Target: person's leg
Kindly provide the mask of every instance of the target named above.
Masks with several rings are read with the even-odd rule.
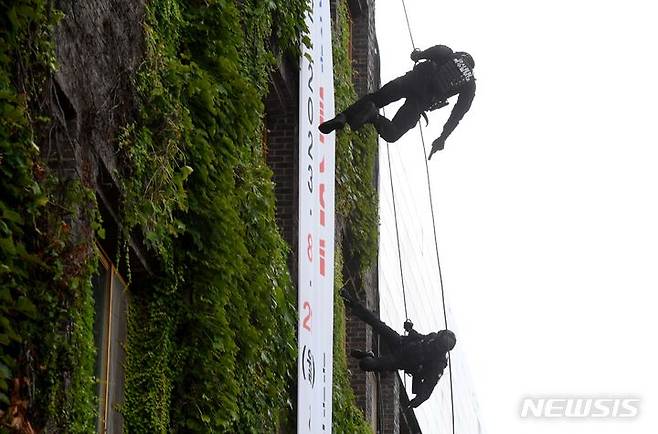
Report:
[[[414,127],[420,118],[421,114],[418,102],[414,99],[409,98],[398,111],[392,121],[382,116],[378,116],[373,123],[377,131],[382,138],[388,142],[391,143],[396,141],[409,130]]]
[[[394,355],[387,355],[380,357],[367,357],[363,358],[359,361],[359,365],[362,370],[367,371],[379,372],[390,371],[395,371],[399,369],[398,362]]]
[[[377,91],[370,95],[370,98],[379,109],[395,101],[405,98],[422,98],[426,96],[428,83],[431,81],[434,74],[434,69],[431,62],[423,62],[418,64],[410,71],[403,76],[397,78],[391,81],[382,87]]]
[[[409,73],[406,75],[395,79],[386,84],[375,92],[369,95],[371,101],[375,103],[376,107],[381,108],[391,103],[403,98],[407,98],[410,94],[409,90],[411,77]]]
[[[400,99],[408,97],[417,74],[412,71],[391,81],[378,90],[361,98],[333,118],[321,124],[319,128],[322,133],[327,134],[337,129],[342,129],[346,122],[355,130],[360,128],[364,124],[374,121],[378,114],[378,109]]]
[[[354,315],[371,326],[374,332],[380,335],[385,342],[392,348],[396,347],[400,344],[401,336],[394,330],[379,319],[375,314],[345,292],[342,292],[341,294],[346,304]]]
[[[377,118],[379,113],[378,109],[403,98],[407,98],[412,95],[413,82],[415,75],[414,73],[409,73],[391,81],[378,90],[365,96],[345,110],[346,121],[353,130],[357,130],[367,123],[373,123]]]

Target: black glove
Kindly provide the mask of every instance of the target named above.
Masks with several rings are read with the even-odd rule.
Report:
[[[410,320],[406,320],[404,323],[404,330],[408,332],[412,330],[413,328],[413,324]]]
[[[432,148],[428,158],[428,160],[431,160],[432,155],[436,152],[444,149],[445,141],[446,140],[442,137],[438,137],[432,144]]]
[[[415,49],[411,52],[410,57],[410,59],[415,62],[417,62],[420,60],[420,56],[421,50],[417,49]]]

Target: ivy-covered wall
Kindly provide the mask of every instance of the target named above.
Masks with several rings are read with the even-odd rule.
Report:
[[[334,432],[365,433],[373,432],[363,412],[356,404],[350,382],[345,349],[345,307],[338,292],[345,284],[359,288],[365,275],[376,265],[378,246],[378,209],[375,170],[378,148],[376,131],[370,125],[358,131],[351,131],[349,126],[336,134],[336,221],[340,232],[336,234],[336,285],[334,321],[335,326],[334,335]],[[333,30],[333,57],[336,112],[342,111],[357,98],[353,78],[353,69],[349,51],[351,34],[348,19],[348,5],[346,0],[338,0],[336,6],[336,13]]]
[[[0,431],[11,429],[21,432],[44,428],[54,432],[92,432],[96,405],[94,378],[93,303],[91,295],[91,275],[97,267],[93,245],[88,242],[93,233],[102,236],[94,194],[81,179],[72,179],[50,171],[41,157],[49,135],[57,128],[49,117],[51,79],[56,63],[52,41],[54,29],[61,16],[48,0],[25,0],[0,3],[0,151]]]
[[[337,161],[336,174],[337,191],[336,208],[339,217],[345,224],[345,236],[350,240],[346,248],[350,259],[358,259],[357,269],[365,270],[376,264],[378,248],[378,208],[375,172],[378,148],[376,131],[372,126],[368,125],[358,131],[350,131],[349,126],[337,133],[336,148]],[[341,0],[337,2],[335,27],[333,36],[334,42],[333,50],[336,112],[342,111],[358,98],[353,83],[353,70],[349,56],[350,36],[348,23],[347,0]]]
[[[288,248],[279,235],[274,218],[275,197],[262,149],[263,99],[268,89],[268,74],[278,56],[297,54],[306,6],[304,0],[211,0],[207,1],[149,0],[144,11],[144,62],[130,80],[135,91],[136,113],[111,144],[119,165],[112,178],[120,180],[119,249],[111,254],[131,279],[128,240],[141,239],[153,271],[132,279],[126,363],[125,403],[121,406],[126,432],[274,432],[294,420],[295,370],[295,298],[286,264]],[[63,18],[50,0],[2,0],[0,20],[0,355],[0,432],[30,432],[86,433],[95,431],[97,400],[95,396],[92,277],[98,268],[95,241],[104,237],[93,173],[63,173],[47,156],[53,129],[58,125],[52,76],[58,67],[54,48],[56,27]],[[343,282],[342,250],[365,270],[376,258],[376,197],[373,175],[376,147],[374,131],[340,133],[337,143],[337,212],[344,222],[346,242],[338,246],[337,289]],[[342,343],[342,302],[337,297],[334,414],[334,432],[369,432],[361,412],[356,408],[349,386]],[[341,2],[334,47],[337,110],[354,98],[346,43],[345,2]]]
[[[285,262],[287,249],[275,226],[271,175],[261,156],[262,102],[274,56],[297,49],[305,2],[212,1],[208,2],[151,1],[147,4],[144,21],[145,60],[134,80],[138,102],[138,116],[122,130],[115,150],[120,159],[121,199],[122,244],[118,256],[130,274],[124,255],[129,237],[142,238],[154,270],[153,276],[133,281],[126,369],[126,399],[122,408],[128,432],[258,432],[274,430],[283,411],[290,406],[289,389],[295,362],[295,318],[291,286]],[[48,118],[48,85],[57,64],[53,48],[54,30],[59,17],[48,0],[2,2],[2,108],[1,153],[2,198],[0,203],[2,256],[0,330],[0,419],[3,429],[46,429],[52,432],[94,432],[96,414],[91,276],[96,268],[94,240],[102,235],[91,177],[69,180],[49,168],[43,158],[53,118]],[[277,51],[271,51],[269,41],[277,40]]]
[[[274,199],[269,170],[262,155],[263,99],[268,88],[268,74],[277,53],[270,52],[269,40],[274,34],[282,51],[298,45],[305,2],[220,1],[201,3],[167,0],[153,0],[146,5],[146,61],[136,80],[141,106],[138,121],[126,128],[122,141],[126,161],[124,221],[128,222],[127,230],[141,231],[148,248],[161,259],[161,276],[133,293],[127,352],[125,414],[126,432],[274,432],[288,404],[296,359],[294,294],[285,262],[287,249],[279,234],[274,219]]]

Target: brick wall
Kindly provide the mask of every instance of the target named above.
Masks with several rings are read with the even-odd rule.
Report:
[[[273,171],[273,181],[275,186],[276,204],[276,219],[284,239],[290,247],[289,266],[294,286],[297,282],[298,205],[298,71],[292,61],[282,61],[272,75],[270,91],[266,100],[265,135],[265,145],[266,159],[269,166]]]
[[[397,373],[385,373],[380,375],[379,388],[380,397],[379,402],[381,403],[380,414],[381,420],[380,424],[381,428],[381,433],[394,433],[396,434],[400,432],[400,407],[399,403],[400,383]]]
[[[375,19],[375,0],[353,0],[349,2],[353,22],[352,29],[352,56],[354,72],[354,83],[359,96],[372,92],[378,89],[380,85],[379,56],[379,50],[376,36]]]
[[[350,0],[348,4],[352,21],[351,32],[353,78],[358,97],[379,89],[379,55],[375,31],[374,0]],[[357,400],[357,404],[361,407],[372,427],[374,432],[397,432],[395,431],[383,431],[383,422],[379,416],[384,414],[379,404],[381,400],[379,386],[384,387],[387,380],[383,377],[379,379],[374,374],[361,371],[356,360],[350,358],[348,365],[351,372],[351,381]],[[348,315],[346,323],[347,335],[346,349],[348,353],[353,349],[363,349],[372,350],[377,354],[379,350],[376,338],[373,334],[371,328],[358,319]],[[373,266],[363,277],[357,286],[361,289],[360,298],[369,309],[377,312],[379,308],[379,301],[377,275],[377,267]]]
[[[378,411],[377,402],[377,377],[372,373],[362,371],[358,365],[358,360],[348,356],[348,368],[350,372],[350,377],[351,385],[354,391],[357,404],[365,413],[366,418],[376,433],[378,423],[377,416]],[[346,351],[349,355],[350,351],[354,349],[363,349],[377,351],[373,344],[373,334],[371,328],[364,323],[359,319],[348,313],[346,316]],[[372,291],[367,290],[365,299],[367,307],[373,310],[372,301]],[[359,297],[364,300],[363,293]]]
[[[395,433],[404,434],[421,434],[421,430],[415,415],[415,413],[413,409],[406,410],[409,404],[409,397],[403,385],[404,379],[401,378],[395,373],[395,380],[399,386],[398,389],[399,410],[398,414],[399,426],[399,430]]]

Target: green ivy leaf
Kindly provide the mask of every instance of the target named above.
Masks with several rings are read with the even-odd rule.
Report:
[[[4,363],[0,362],[0,378],[6,379],[10,379],[11,377],[11,372],[10,370]]]
[[[181,178],[183,181],[194,171],[193,168],[187,165],[185,166],[183,166],[181,170]]]
[[[37,314],[37,310],[34,304],[28,298],[24,296],[20,296],[16,303],[16,310],[21,313],[31,318],[35,318]]]
[[[0,238],[0,250],[4,251],[5,253],[6,254],[12,256],[16,254],[16,249],[13,238],[9,237],[5,237],[7,238]]]

